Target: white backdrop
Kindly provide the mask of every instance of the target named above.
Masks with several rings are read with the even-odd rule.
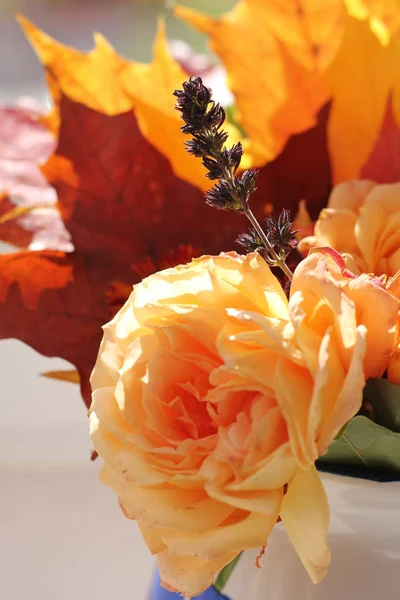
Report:
[[[123,517],[114,494],[98,481],[99,461],[89,462],[90,448],[85,408],[79,395],[78,386],[49,380],[38,376],[42,371],[69,367],[64,361],[43,358],[26,346],[16,341],[0,342],[1,386],[0,423],[0,598],[7,600],[82,600],[89,597],[98,600],[144,600],[153,565],[152,560],[140,537],[136,524]]]
[[[144,600],[153,562],[139,535],[136,525],[123,517],[114,494],[98,482],[99,461],[90,463],[90,446],[85,408],[77,386],[38,377],[40,372],[71,367],[61,360],[44,358],[20,342],[4,341],[0,343],[1,398],[0,413],[0,598],[6,600],[82,600],[89,597],[98,600]],[[0,102],[13,102],[20,96],[30,95],[44,103],[46,90],[40,65],[11,14],[19,10],[58,39],[83,49],[92,47],[92,31],[101,31],[123,52],[134,52],[138,58],[149,58],[156,21],[155,2],[131,3],[129,7],[121,1],[107,2],[43,3],[37,0],[8,0],[13,11],[0,16]]]

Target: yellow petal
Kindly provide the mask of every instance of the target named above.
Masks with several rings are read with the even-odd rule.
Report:
[[[248,309],[257,311],[263,314],[267,314],[273,317],[288,318],[288,302],[281,285],[276,277],[272,272],[270,268],[257,252],[249,253],[245,258],[229,253],[224,260],[221,256],[213,258],[212,263],[213,268],[212,271],[218,279],[227,283],[241,294],[241,302],[238,308],[243,309],[247,308],[244,302],[246,298],[249,302]],[[243,265],[239,272],[237,261],[241,262]],[[235,304],[228,304],[229,308],[235,308]]]
[[[315,448],[316,454],[310,458],[314,461],[320,455],[326,452],[327,446],[332,440],[332,438],[327,441],[325,436],[321,435],[321,431],[323,424],[330,421],[335,410],[336,403],[340,394],[345,378],[345,373],[339,355],[337,351],[335,342],[332,338],[332,329],[330,328],[324,336],[321,341],[318,353],[318,366],[314,381],[314,387],[310,404],[310,408],[308,418],[308,428],[307,432],[309,448]],[[361,386],[359,390],[359,394],[353,399],[357,406],[350,416],[356,413],[361,403]],[[359,363],[362,372],[362,357]],[[316,446],[312,443],[316,440]]]
[[[167,548],[161,538],[161,532],[164,531],[160,528],[150,526],[142,521],[137,523],[143,538],[150,551],[152,555],[163,552]]]
[[[220,557],[229,552],[239,552],[248,548],[255,548],[265,544],[272,529],[276,523],[280,506],[279,502],[274,512],[269,515],[251,513],[235,522],[215,528],[200,534],[189,533],[164,530],[160,536],[167,547],[170,556],[178,556],[193,555],[201,559],[210,560]]]
[[[357,336],[350,364],[344,379],[342,377],[341,388],[336,398],[332,403],[332,408],[325,411],[322,416],[320,428],[318,434],[318,452],[320,456],[327,451],[330,444],[342,427],[357,413],[361,406],[363,389],[365,384],[364,365],[363,361],[365,353],[367,331],[364,326],[360,325],[357,329]],[[330,378],[327,381],[329,388],[334,387],[330,382],[335,382],[336,373],[341,371],[339,364],[335,367],[334,362],[331,366]],[[316,404],[325,402],[327,400],[321,394],[319,398],[316,394],[313,400]],[[330,388],[327,397],[331,393]]]
[[[157,562],[160,574],[161,581],[161,585],[173,592],[179,592],[185,597],[191,598],[200,594],[212,585],[215,577],[219,571],[236,557],[238,552],[229,552],[220,557],[210,560],[206,560],[192,556],[170,556],[167,552],[163,552],[157,555]]]
[[[274,384],[274,388],[277,401],[287,424],[290,441],[293,453],[300,465],[307,469],[314,462],[317,456],[317,452],[314,439],[309,446],[307,433],[308,423],[308,417],[313,389],[313,381],[307,369],[300,367],[285,359],[280,359],[277,366]]]
[[[297,467],[288,441],[280,446],[265,459],[258,464],[255,472],[243,479],[226,485],[225,489],[230,492],[238,492],[250,490],[274,490],[284,486],[287,481],[291,480]]]
[[[300,240],[297,248],[300,253],[303,257],[306,257],[311,249],[312,248],[316,247],[319,245],[316,236],[312,235],[304,237]]]
[[[348,295],[354,302],[357,307],[357,323],[365,326],[367,331],[366,336],[366,349],[364,361],[364,370],[366,378],[373,377],[381,377],[388,366],[389,360],[397,339],[398,314],[400,305],[399,300],[386,291],[383,287],[374,283],[367,275],[362,275],[349,282]]]
[[[331,554],[327,542],[327,535],[329,524],[329,509],[326,494],[316,469],[313,467],[307,470],[299,470],[291,483],[283,500],[280,515],[286,530],[301,560],[308,572],[313,582],[316,583],[322,580],[330,563]]]
[[[163,585],[172,591],[179,591],[191,597],[200,593],[210,585],[218,571],[244,549],[261,546],[265,544],[272,529],[276,522],[280,505],[280,501],[269,516],[253,513],[247,514],[237,510],[221,525],[210,529],[199,534],[158,527],[150,527],[140,521],[139,525],[142,535],[152,554],[156,554]]]
[[[138,451],[132,451],[132,449],[123,445],[119,440],[103,427],[95,412],[91,412],[89,421],[90,427],[90,434],[94,447],[101,458],[112,467],[109,471],[104,471],[105,483],[114,489],[113,485],[115,478],[110,482],[106,480],[110,473],[115,471],[117,474],[124,473],[132,480],[138,480],[144,485],[156,485],[165,483],[166,476],[153,468],[152,464],[144,460]]]
[[[206,485],[206,489],[209,496],[222,503],[246,511],[254,512],[269,516],[275,514],[279,507],[282,495],[281,490],[251,491],[231,491],[225,486],[218,487],[210,485]]]
[[[389,272],[388,267],[388,257],[396,255],[396,251],[400,246],[400,183],[376,186],[366,197],[364,205],[360,210],[360,214],[356,228],[356,236],[358,244],[365,258],[370,271],[377,274],[393,274],[399,269],[400,265],[392,264]]]
[[[331,193],[328,203],[329,208],[338,210],[343,209],[351,210],[358,215],[358,211],[364,203],[367,196],[377,185],[375,182],[368,180],[353,180],[344,182],[335,186]]]
[[[174,551],[174,547],[168,548],[163,540],[163,536],[167,535],[168,530],[155,527],[150,527],[146,524],[139,522],[138,524],[143,538],[151,553],[156,555],[161,579],[162,585],[171,591],[181,592],[188,597],[199,594],[211,585],[217,573],[239,553],[230,549],[225,553],[214,558],[209,559],[198,556],[197,548],[195,548],[192,556],[177,554]]]
[[[351,253],[357,252],[358,248],[354,232],[357,216],[353,211],[346,209],[339,209],[335,210],[330,208],[322,209],[315,227],[315,235],[320,246],[329,246],[340,252],[345,250]]]
[[[304,364],[303,357],[294,339],[294,332],[292,324],[286,320],[268,317],[249,311],[243,311],[228,309],[228,314],[241,322],[237,325],[229,325],[223,328],[217,339],[217,346],[226,366],[232,370],[240,371],[243,364],[244,370],[241,374],[257,379],[269,386],[273,378],[270,370],[277,358],[277,354],[287,357],[298,364]],[[271,358],[271,365],[265,367],[271,374],[271,379],[262,371],[257,373],[257,369],[252,368],[251,360],[257,361],[262,360],[262,354],[265,359]]]
[[[129,518],[146,524],[150,527],[170,528],[195,533],[208,531],[218,526],[233,513],[233,509],[208,497],[204,490],[195,490],[179,489],[167,486],[150,487],[138,486],[134,482],[128,481],[115,470],[105,463],[101,473],[101,480],[115,491],[119,497],[121,506],[124,510],[125,515]]]
[[[348,366],[356,337],[356,313],[354,304],[341,287],[342,274],[340,268],[333,259],[328,256],[321,258],[318,248],[305,259],[296,268],[291,288],[291,296],[289,304],[292,321],[296,330],[300,346],[305,354],[312,372],[316,372],[311,358],[316,355],[313,348],[317,342],[310,337],[309,330],[315,331],[321,338],[329,326],[333,325],[337,339],[337,343],[343,363]],[[310,351],[306,348],[311,345]]]

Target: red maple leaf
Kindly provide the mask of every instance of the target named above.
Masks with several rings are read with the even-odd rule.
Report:
[[[332,188],[330,162],[327,147],[327,123],[329,115],[330,105],[328,104],[319,112],[316,126],[302,133],[294,135],[290,138],[277,158],[266,165],[261,169],[257,180],[257,191],[255,195],[255,200],[259,205],[264,199],[264,204],[271,207],[277,216],[283,208],[290,209],[293,219],[298,211],[300,201],[305,199],[308,211],[313,219],[317,218],[321,209],[326,206],[330,192]]]
[[[378,183],[392,183],[400,181],[400,131],[393,114],[392,101],[389,97],[385,114],[382,124],[380,132],[377,138],[373,149],[367,161],[361,170],[361,178],[370,179]]]
[[[0,193],[0,239],[20,247],[29,247],[33,249],[42,249],[49,248],[70,251],[72,247],[68,234],[60,218],[56,204],[56,195],[40,170],[40,164],[46,161],[55,148],[56,142],[51,133],[40,121],[42,114],[39,107],[31,100],[26,99],[24,103],[14,107],[0,106]]]
[[[176,176],[167,158],[145,138],[135,116],[136,107],[121,113],[129,103],[122,87],[117,87],[118,102],[104,109],[103,102],[97,107],[93,94],[89,96],[92,107],[85,106],[85,88],[80,87],[93,75],[94,84],[101,86],[96,69],[108,59],[107,82],[117,84],[122,72],[130,67],[101,39],[95,52],[85,55],[62,46],[30,25],[24,24],[46,67],[55,101],[54,131],[58,131],[58,146],[43,169],[44,182],[54,187],[58,198],[57,211],[58,221],[71,238],[74,251],[70,253],[48,252],[60,248],[57,228],[50,226],[40,252],[22,252],[3,256],[0,265],[0,338],[14,337],[30,345],[43,355],[61,357],[72,363],[79,372],[83,397],[88,406],[90,402],[89,375],[94,364],[102,334],[101,327],[126,298],[135,282],[152,271],[186,261],[194,254],[214,254],[234,248],[237,235],[249,228],[244,216],[212,209],[204,203],[201,190]],[[254,212],[261,221],[271,203],[278,214],[283,207],[291,209],[294,217],[300,199],[308,199],[308,207],[315,216],[325,204],[330,188],[329,160],[326,148],[327,108],[321,111],[316,127],[291,138],[280,155],[260,170],[257,191],[251,201]],[[22,218],[13,223],[13,242],[21,248],[30,242],[32,224]],[[169,132],[171,115],[167,111],[160,122]],[[152,77],[162,86],[158,64],[157,57]],[[0,237],[6,235],[0,224]]]
[[[44,174],[57,191],[60,212],[64,223],[71,236],[75,251],[70,254],[43,252],[22,252],[3,256],[0,270],[1,338],[13,337],[25,342],[46,356],[59,356],[73,363],[79,371],[83,396],[88,406],[90,401],[89,376],[95,360],[101,337],[101,326],[110,318],[108,293],[114,280],[130,286],[140,279],[131,266],[148,256],[155,262],[181,245],[192,244],[203,253],[217,253],[231,248],[236,235],[243,227],[243,220],[235,214],[218,214],[205,204],[200,191],[175,176],[167,160],[142,137],[133,111],[113,116],[104,115],[63,96],[60,105],[61,123],[57,150],[44,167]]]

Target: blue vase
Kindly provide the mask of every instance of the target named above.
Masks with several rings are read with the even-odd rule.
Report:
[[[160,579],[158,571],[156,571],[153,580],[148,600],[182,600],[182,596],[180,594],[168,591],[160,585]],[[201,594],[192,599],[195,600],[231,600],[226,596],[219,592],[212,586]]]

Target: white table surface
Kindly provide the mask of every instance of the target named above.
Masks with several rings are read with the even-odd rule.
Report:
[[[139,534],[136,524],[123,517],[114,494],[97,480],[100,461],[89,462],[90,450],[84,406],[79,396],[77,386],[41,378],[37,374],[45,370],[69,367],[62,360],[43,358],[29,348],[16,341],[0,342],[0,356],[2,387],[0,413],[0,598],[7,600],[81,600],[92,597],[98,600],[146,600],[146,591],[153,567],[153,561]]]

